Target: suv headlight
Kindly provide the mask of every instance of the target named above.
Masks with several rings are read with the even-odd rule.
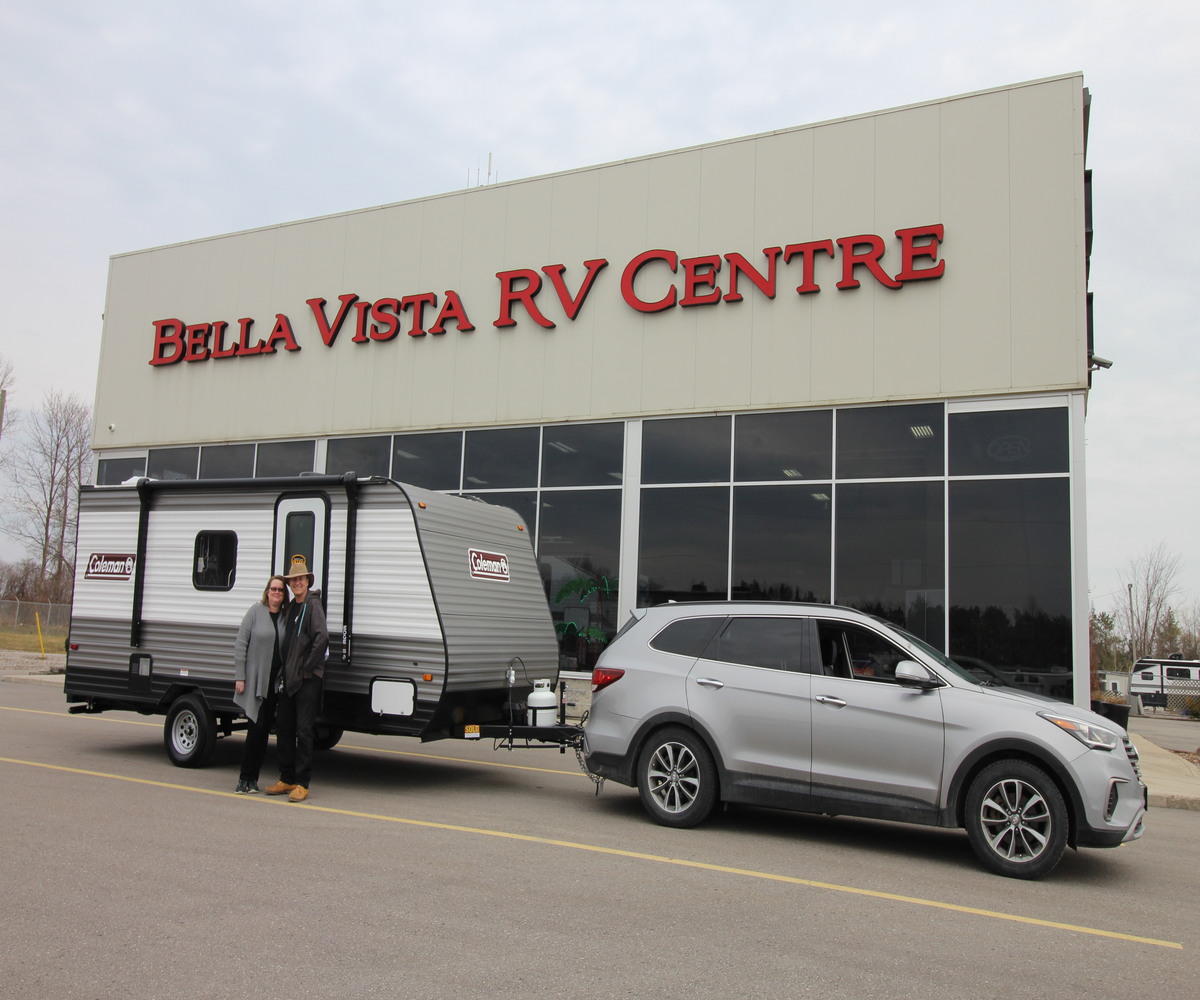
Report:
[[[1115,732],[1100,726],[1073,717],[1045,712],[1038,712],[1039,716],[1069,733],[1089,748],[1112,751],[1120,745],[1120,738]]]

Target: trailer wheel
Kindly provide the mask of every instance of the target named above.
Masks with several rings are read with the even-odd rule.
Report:
[[[192,693],[180,697],[169,707],[164,727],[164,740],[168,756],[176,766],[193,768],[205,766],[212,754],[217,736],[215,720],[203,699]]]
[[[322,725],[316,725],[314,744],[315,749],[323,751],[332,749],[339,743],[345,732],[340,728]]]

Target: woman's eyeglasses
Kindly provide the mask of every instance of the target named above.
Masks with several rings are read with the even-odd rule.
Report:
[[[285,592],[285,588],[276,586],[277,587],[269,587],[267,592],[277,592],[281,593]]]

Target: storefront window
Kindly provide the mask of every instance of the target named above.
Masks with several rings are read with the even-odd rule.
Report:
[[[1069,481],[1065,478],[952,482],[949,495],[950,655],[956,659],[969,657],[983,660],[1016,686],[1058,698],[1072,698],[1071,547]]]
[[[201,450],[199,479],[249,478],[253,475],[255,456],[255,446],[251,444],[204,446]]]
[[[742,486],[734,489],[732,582],[734,599],[830,602],[831,532],[831,485],[826,483],[815,485],[777,486]]]
[[[487,489],[534,488],[538,485],[539,427],[528,427],[470,431],[466,432],[463,482],[462,487],[466,492],[475,489]]]
[[[836,490],[836,532],[835,603],[853,607],[895,622],[940,649],[945,647],[943,482],[926,483],[889,483],[837,485]]]
[[[725,600],[727,595],[729,511],[729,487],[644,489],[641,493],[638,596],[639,606],[652,606],[670,601]]]
[[[199,455],[199,447],[149,449],[147,461],[147,476],[152,479],[165,480],[187,480],[196,479]]]
[[[1069,464],[1068,412],[1065,407],[951,413],[948,418],[950,475],[957,476],[1003,475],[1004,476],[1068,472]]]
[[[129,479],[145,475],[146,458],[114,458],[112,459],[101,459],[98,464],[96,485],[107,486],[119,485]]]
[[[622,423],[546,426],[543,431],[541,484],[546,487],[615,485],[622,482],[624,427]]]
[[[313,471],[314,459],[314,440],[269,443],[258,444],[255,475],[260,478],[269,477],[294,476]]]
[[[548,491],[541,494],[538,545],[538,560],[558,635],[562,669],[591,671],[600,652],[617,631],[617,601],[621,504],[621,490],[585,490],[581,491]]]
[[[728,482],[730,474],[730,435],[731,419],[726,416],[649,420],[643,424],[642,461],[642,482],[654,484]]]
[[[841,409],[836,412],[837,462],[836,475],[838,479],[871,479],[936,476],[944,474],[943,404],[918,404]]]
[[[430,490],[457,490],[460,486],[462,451],[462,434],[458,432],[437,432],[429,433],[398,435],[393,438],[393,454],[392,477],[399,481]]]
[[[828,480],[832,474],[832,410],[737,415],[734,427],[734,477],[736,481]]]
[[[391,440],[388,436],[333,439],[328,441],[325,470],[327,474],[341,475],[347,472],[353,472],[359,477],[377,476],[386,477],[390,474]]]

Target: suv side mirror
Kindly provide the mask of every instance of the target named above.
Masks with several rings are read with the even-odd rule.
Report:
[[[934,677],[926,667],[913,660],[906,659],[898,662],[895,669],[895,677],[898,682],[905,685],[918,687],[922,689],[931,689],[940,686],[940,682]]]

